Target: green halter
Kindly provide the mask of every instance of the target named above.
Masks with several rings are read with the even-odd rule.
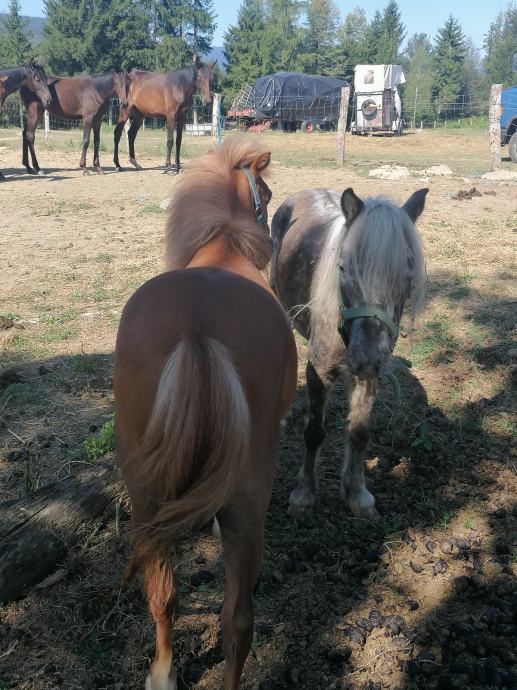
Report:
[[[399,334],[399,328],[387,312],[378,307],[370,305],[366,305],[355,307],[347,307],[344,305],[340,288],[339,269],[338,270],[338,297],[340,318],[339,320],[338,331],[343,334],[345,322],[364,317],[375,318],[382,322],[387,328],[394,341],[396,340]],[[398,381],[393,372],[389,371],[382,374],[389,380],[393,387],[396,401],[400,402],[400,386]]]

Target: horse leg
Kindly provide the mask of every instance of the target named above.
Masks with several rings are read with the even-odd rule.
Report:
[[[138,112],[134,112],[131,117],[131,125],[128,134],[129,159],[131,164],[139,171],[143,168],[137,163],[135,155],[135,141],[137,133],[141,126],[143,122],[143,116]]]
[[[174,135],[175,117],[174,115],[170,116],[168,114],[167,119],[167,153],[165,167],[165,172],[167,173],[172,171],[173,169],[171,165],[171,155],[173,144]]]
[[[120,164],[119,157],[119,144],[122,132],[129,116],[128,112],[125,110],[121,110],[119,114],[119,119],[115,127],[114,132],[114,156],[113,160],[116,168],[119,173],[123,170]]]
[[[315,500],[316,482],[316,466],[319,459],[320,449],[325,437],[324,417],[327,395],[330,388],[331,381],[324,382],[317,373],[310,359],[307,364],[306,373],[308,410],[304,435],[306,450],[304,461],[298,475],[298,482],[290,496],[288,513],[294,516],[312,508]]]
[[[224,690],[234,690],[238,688],[243,667],[252,643],[254,622],[254,613],[253,592],[262,557],[264,523],[270,491],[255,486],[253,495],[248,494],[218,514],[224,556],[227,593],[221,615],[221,622],[223,649],[226,663],[224,681]]]
[[[178,115],[176,119],[176,153],[175,157],[176,171],[178,174],[180,171],[180,154],[182,139],[183,131],[185,124],[185,115]]]
[[[89,175],[89,172],[86,167],[86,156],[89,145],[90,139],[90,134],[92,127],[92,118],[91,117],[87,118],[83,118],[83,137],[82,152],[79,165],[83,172],[83,175]]]
[[[93,124],[94,144],[94,151],[93,166],[97,173],[102,174],[104,173],[100,165],[99,157],[100,139],[101,120],[95,120]]]
[[[177,690],[176,671],[173,662],[171,636],[175,618],[176,598],[176,591],[174,583],[172,566],[168,557],[156,558],[146,566],[144,573],[144,587],[147,598],[149,610],[154,620],[156,628],[156,641],[155,656],[150,668],[145,684],[145,690]]]
[[[27,122],[22,132],[23,150],[22,164],[26,167],[28,174],[43,174],[39,166],[36,155],[34,146],[35,138],[35,131],[44,111],[38,103],[32,103],[26,108],[27,112]],[[32,161],[32,169],[29,162],[29,150]]]
[[[370,412],[374,401],[378,386],[377,382],[365,380],[356,380],[350,399],[350,408],[345,453],[345,459],[341,476],[341,486],[342,496],[355,516],[363,518],[375,518],[379,516],[375,506],[375,499],[366,487],[364,475],[364,460],[369,434],[368,424]]]

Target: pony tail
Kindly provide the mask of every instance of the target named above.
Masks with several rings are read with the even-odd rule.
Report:
[[[161,376],[154,406],[143,441],[143,460],[140,471],[143,485],[153,488],[153,494],[157,495],[157,509],[153,520],[135,531],[133,546],[132,567],[144,570],[156,559],[166,558],[173,543],[190,529],[209,520],[224,506],[242,475],[250,443],[250,413],[244,389],[227,348],[217,340],[189,338],[181,341],[168,359]]]

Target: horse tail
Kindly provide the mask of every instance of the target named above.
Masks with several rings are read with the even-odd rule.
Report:
[[[211,519],[226,503],[242,475],[248,452],[250,439],[250,411],[244,390],[228,349],[216,339],[187,338],[181,341],[170,356],[162,372],[154,405],[144,437],[141,473],[142,481],[156,501],[156,513],[151,521],[135,531],[133,557],[135,568],[144,568],[157,557],[165,557],[173,543],[190,529]]]

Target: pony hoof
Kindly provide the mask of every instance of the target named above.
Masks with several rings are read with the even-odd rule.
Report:
[[[294,489],[291,493],[289,500],[289,507],[287,512],[289,516],[298,518],[307,515],[312,509],[316,498],[308,486],[302,486]]]
[[[90,175],[90,171],[86,169],[83,169],[83,176],[88,176]]]
[[[352,499],[348,496],[348,506],[355,517],[364,519],[373,520],[379,519],[381,517],[375,506],[375,500],[373,496],[370,492],[366,491]]]
[[[104,174],[104,170],[101,168],[96,166],[95,171],[97,174],[102,175]]]
[[[130,159],[129,158],[130,162],[136,170],[142,170],[142,168],[140,164],[134,159]]]
[[[124,169],[120,166],[117,166],[116,168],[116,172],[118,173],[123,172]]]
[[[150,672],[146,678],[145,683],[145,690],[177,690],[177,674],[173,665],[168,671],[166,665],[160,668],[153,663]]]
[[[37,175],[40,176],[44,176],[46,175],[45,171],[40,169],[40,170],[37,171]]]

